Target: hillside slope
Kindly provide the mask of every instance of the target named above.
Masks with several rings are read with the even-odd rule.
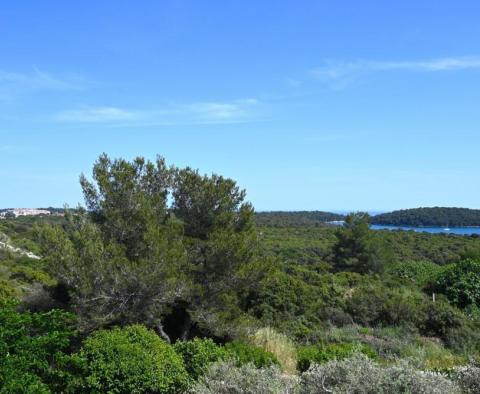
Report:
[[[377,215],[372,217],[372,224],[389,225],[394,225],[417,226],[424,227],[428,226],[441,227],[457,227],[480,226],[480,210],[463,208],[437,207],[420,208],[400,210]]]
[[[344,219],[344,215],[329,212],[319,211],[271,211],[267,212],[256,212],[256,221],[257,225],[262,226],[287,227],[320,226],[325,224],[325,222],[335,221]]]

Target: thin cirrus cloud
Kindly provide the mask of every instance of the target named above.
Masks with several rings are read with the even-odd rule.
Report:
[[[62,77],[53,75],[53,74],[41,71],[37,68],[33,68],[32,72],[25,72],[25,73],[0,70],[0,97],[4,99],[10,99],[21,93],[37,91],[55,91],[78,90],[83,90],[85,82],[82,78],[77,75],[70,75]]]
[[[225,103],[221,102],[201,102],[188,105],[180,109],[181,112],[189,112],[193,115],[197,115],[201,119],[213,121],[229,121],[243,119],[247,118],[251,114],[250,110],[259,103],[257,99],[252,98],[248,98]]]
[[[311,70],[311,75],[318,80],[327,83],[332,83],[338,87],[342,87],[364,75],[379,72],[397,71],[414,72],[442,72],[463,70],[476,69],[480,69],[480,57],[454,57],[415,61],[376,61],[360,60],[349,62],[334,62],[330,61],[321,66]]]
[[[108,122],[131,121],[140,118],[140,114],[133,111],[115,107],[97,107],[93,108],[89,107],[90,108],[83,108],[63,111],[55,115],[54,116],[54,120],[61,122],[82,123],[101,123]]]
[[[53,120],[57,122],[68,123],[94,123],[118,126],[141,126],[187,124],[205,124],[246,122],[254,119],[255,107],[259,106],[259,101],[251,98],[224,102],[210,101],[185,104],[171,104],[165,105],[161,108],[152,110],[136,110],[110,106],[100,107],[85,107],[63,111],[58,113],[53,116]]]

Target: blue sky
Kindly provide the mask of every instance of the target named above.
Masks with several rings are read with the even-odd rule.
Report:
[[[154,159],[158,153],[177,166],[189,165],[207,173],[215,172],[236,179],[258,210],[381,210],[434,205],[480,208],[480,154],[480,2],[476,1],[208,1],[119,1],[77,2],[31,1],[2,3],[0,19],[0,207],[77,205],[82,199],[77,176],[90,173],[93,162],[100,153],[129,158],[139,155]]]

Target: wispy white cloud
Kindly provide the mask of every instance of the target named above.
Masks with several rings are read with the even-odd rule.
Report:
[[[257,99],[251,98],[242,99],[231,102],[199,102],[184,106],[183,108],[179,108],[179,111],[189,115],[198,116],[199,120],[225,121],[238,120],[244,119],[250,115],[250,109],[259,103]]]
[[[140,113],[134,111],[116,107],[87,107],[85,108],[61,111],[53,116],[54,120],[61,122],[84,123],[96,123],[113,122],[132,121],[136,119],[140,119],[142,117]]]
[[[454,57],[415,61],[376,61],[360,60],[349,62],[337,62],[329,61],[322,65],[311,70],[311,74],[317,79],[324,82],[333,83],[337,83],[340,87],[366,74],[378,72],[396,71],[419,72],[442,72],[459,70],[480,69],[480,57]]]
[[[31,72],[23,73],[6,71],[0,69],[0,98],[5,100],[10,99],[21,93],[35,91],[54,91],[77,90],[83,90],[86,81],[77,75],[70,75],[61,77],[33,68]]]
[[[98,107],[87,107],[65,110],[53,115],[52,120],[64,123],[100,123],[118,127],[125,126],[163,126],[183,124],[203,124],[248,122],[254,119],[256,114],[255,110],[260,104],[259,100],[252,98],[247,98],[227,102],[217,101],[211,101],[187,103],[171,103],[156,109],[135,110],[110,106]]]

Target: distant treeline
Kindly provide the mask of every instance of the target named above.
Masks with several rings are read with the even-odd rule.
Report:
[[[400,210],[389,213],[380,214],[372,217],[372,223],[382,225],[415,226],[424,227],[428,226],[439,227],[455,227],[480,226],[480,210],[460,208],[431,207],[433,208],[421,208]]]
[[[261,226],[284,227],[296,227],[311,226],[315,227],[323,225],[327,222],[333,221],[344,220],[345,216],[343,215],[329,212],[317,211],[272,211],[268,212],[256,212],[256,221],[257,225]]]

